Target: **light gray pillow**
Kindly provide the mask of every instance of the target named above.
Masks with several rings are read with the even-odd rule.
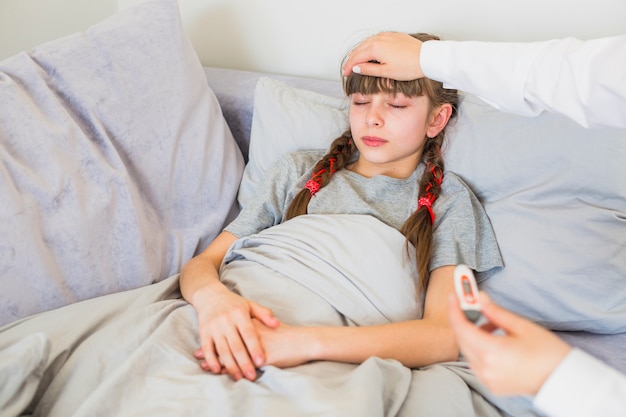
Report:
[[[176,0],[146,0],[80,33],[58,39],[0,62],[0,294],[0,324],[83,299],[146,285],[178,273],[182,265],[217,235],[236,209],[236,194],[243,170],[243,159],[206,80],[202,66],[184,32]]]
[[[492,222],[505,262],[505,269],[484,274],[482,286],[497,302],[552,329],[567,330],[583,330],[599,333],[626,333],[626,130],[612,129],[586,129],[559,115],[545,113],[533,118],[521,117],[501,112],[472,96],[466,96],[461,104],[458,122],[450,129],[449,148],[445,154],[448,169],[456,172],[466,180],[482,201]]]
[[[259,78],[254,93],[254,103],[248,157],[238,196],[239,204],[243,207],[247,199],[253,197],[258,182],[265,172],[281,154],[302,149],[327,149],[330,145],[331,141],[343,133],[348,126],[347,117],[348,102],[346,100],[291,86],[279,80],[264,76]]]
[[[585,129],[562,117],[552,114],[529,118],[504,113],[467,94],[462,97],[458,118],[448,126],[447,144],[444,150],[447,169],[459,174],[468,182],[483,203],[494,227],[506,267],[480,275],[481,286],[498,302],[553,329],[614,333],[626,332],[626,130]],[[255,92],[254,121],[251,134],[250,159],[242,187],[258,179],[272,160],[282,153],[300,149],[326,148],[331,140],[346,126],[345,110],[340,101],[295,88],[275,80],[261,80]]]

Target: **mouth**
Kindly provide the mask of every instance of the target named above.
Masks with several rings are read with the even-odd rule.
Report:
[[[388,142],[385,139],[373,136],[363,136],[362,139],[363,144],[369,147],[378,147],[383,145]]]

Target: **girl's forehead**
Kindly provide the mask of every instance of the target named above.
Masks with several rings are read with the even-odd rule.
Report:
[[[384,93],[396,93],[400,92],[408,96],[421,96],[424,92],[423,79],[408,81],[399,81],[386,78],[358,75],[360,74],[352,74],[344,79],[344,91],[349,95],[353,93],[372,94],[381,92]]]
[[[424,96],[413,96],[407,95],[401,92],[390,92],[380,91],[378,92],[353,92],[350,96],[364,97],[377,96],[381,96],[388,99],[417,99]]]

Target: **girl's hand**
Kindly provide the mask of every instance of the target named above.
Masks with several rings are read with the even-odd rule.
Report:
[[[197,313],[201,348],[194,352],[194,356],[201,361],[201,368],[216,374],[228,372],[236,381],[244,377],[251,380],[256,378],[256,367],[264,364],[265,356],[261,343],[251,320],[255,318],[269,327],[277,327],[280,323],[269,309],[248,300],[232,292],[220,282],[218,272],[227,250],[237,238],[224,230],[201,254],[191,259],[183,268],[180,277],[180,288],[184,299],[194,306]]]
[[[202,307],[196,309],[198,314],[201,348],[194,353],[195,357],[201,361],[200,366],[205,370],[216,374],[227,373],[237,380],[244,378],[254,380],[256,376],[256,368],[263,365],[266,361],[264,349],[256,329],[253,323],[253,319],[268,328],[276,327],[280,324],[273,314],[271,310],[238,295],[221,286],[206,291],[203,295],[205,302],[196,304]]]
[[[252,322],[260,339],[265,352],[265,364],[275,366],[279,368],[287,368],[303,364],[314,359],[313,350],[315,345],[313,342],[314,328],[298,327],[281,324],[277,327],[272,328],[267,326],[259,320],[253,318]]]

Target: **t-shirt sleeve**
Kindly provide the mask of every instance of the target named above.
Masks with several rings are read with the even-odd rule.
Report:
[[[306,153],[302,152],[281,155],[268,169],[256,189],[253,197],[247,200],[245,205],[239,214],[224,230],[240,238],[259,232],[265,229],[283,222],[285,213],[289,203],[293,200],[294,195],[302,188],[304,181],[301,176],[310,169],[311,161],[315,161],[315,156],[312,152]]]
[[[503,262],[492,225],[482,205],[469,186],[453,173],[446,173],[442,187],[442,191],[433,208],[436,216],[433,241],[433,253],[430,266],[431,270],[442,266],[463,263],[476,271],[481,272],[503,266]]]

